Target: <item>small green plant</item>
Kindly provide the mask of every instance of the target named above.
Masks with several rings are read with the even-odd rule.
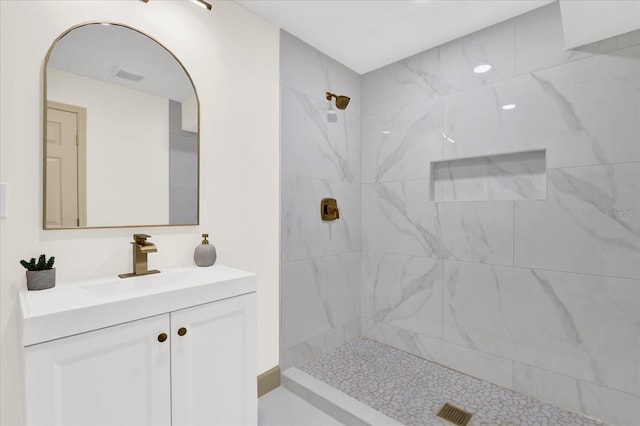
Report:
[[[41,254],[37,262],[35,258],[31,258],[29,262],[25,260],[21,260],[20,264],[29,271],[34,271],[47,270],[52,269],[55,261],[55,257],[51,256],[47,262],[45,254]]]

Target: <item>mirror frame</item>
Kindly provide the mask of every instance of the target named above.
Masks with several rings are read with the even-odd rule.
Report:
[[[200,222],[200,171],[201,167],[200,152],[200,139],[201,128],[200,99],[195,85],[193,79],[184,65],[172,51],[154,37],[142,31],[122,23],[107,21],[89,21],[72,26],[55,38],[48,50],[43,63],[43,76],[42,91],[43,95],[42,102],[43,108],[42,135],[43,141],[42,180],[43,184],[42,197],[43,204],[42,215],[42,229],[46,231],[65,230],[102,229],[119,228],[152,227],[176,227],[199,226]],[[184,71],[193,88],[197,106],[197,186],[198,190],[196,200],[196,223],[192,224],[143,224],[71,227],[47,228],[46,223],[46,217],[47,161],[47,111],[48,107],[47,90],[47,67],[51,53],[61,39],[73,30],[86,26],[104,24],[119,26],[136,32],[148,38],[156,43],[164,49],[167,53],[171,55]]]

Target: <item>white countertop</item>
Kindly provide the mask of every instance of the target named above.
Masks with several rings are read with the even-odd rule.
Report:
[[[220,265],[202,268],[196,266],[163,270],[158,274],[122,279],[116,276],[68,283],[58,283],[51,289],[36,291],[21,290],[19,294],[20,308],[19,323],[22,345],[26,346],[122,323],[165,313],[256,291],[256,279],[255,274]]]

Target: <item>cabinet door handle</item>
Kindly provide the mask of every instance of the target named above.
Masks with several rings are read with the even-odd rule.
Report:
[[[187,329],[184,327],[182,327],[178,329],[178,334],[179,336],[183,336],[187,333]]]
[[[158,335],[157,340],[160,342],[164,342],[166,341],[168,337],[166,333],[162,333]]]

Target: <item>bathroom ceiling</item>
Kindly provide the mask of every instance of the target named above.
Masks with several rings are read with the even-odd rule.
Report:
[[[112,84],[127,87],[178,101],[182,101],[194,95],[194,90],[192,84],[180,63],[162,46],[147,36],[119,25],[98,24],[82,26],[68,33],[57,42],[49,58],[48,67]],[[143,77],[141,81],[133,82],[116,76],[117,68]]]
[[[235,0],[240,4],[272,23],[297,37],[357,72],[363,74],[391,63],[550,3],[556,0]]]

